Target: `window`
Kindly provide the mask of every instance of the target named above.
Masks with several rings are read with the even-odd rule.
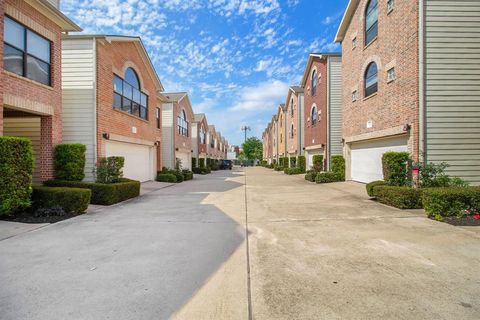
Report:
[[[394,9],[395,5],[395,0],[387,0],[387,13],[389,13]]]
[[[312,126],[315,126],[317,122],[317,108],[315,105],[312,109],[311,114],[311,120]]]
[[[356,37],[352,39],[352,47],[354,50],[357,46],[357,38]]]
[[[387,71],[387,83],[390,82],[394,81],[396,78],[395,68],[393,67],[388,70]]]
[[[213,148],[214,148],[214,141],[212,135],[210,135],[210,147]]]
[[[183,136],[187,137],[189,136],[188,129],[188,124],[186,115],[185,110],[182,110],[181,114],[177,117],[177,130],[178,134]]]
[[[201,144],[205,144],[206,136],[205,130],[203,126],[203,124],[200,131],[200,142]]]
[[[283,141],[283,138],[281,133],[280,135],[280,143],[284,142]]]
[[[317,82],[316,71],[315,69],[312,73],[311,85],[312,87],[312,96],[316,96],[316,88]]]
[[[355,89],[352,93],[352,102],[354,102],[358,100],[358,91],[356,90]]]
[[[291,134],[291,138],[294,138],[294,127],[292,123],[291,127],[291,131],[290,129]]]
[[[365,45],[369,44],[377,37],[378,33],[378,0],[370,0],[367,6],[365,16]]]
[[[367,97],[377,92],[378,90],[378,71],[377,66],[375,62],[373,62],[369,64],[365,73],[365,97]]]
[[[292,97],[290,105],[291,107],[291,116],[293,119],[294,115],[294,104],[293,99]]]
[[[161,127],[160,116],[161,111],[160,108],[157,107],[156,110],[156,124],[158,129],[162,128]]]
[[[114,86],[114,99],[113,104],[114,108],[127,112],[143,119],[148,120],[148,96],[144,93],[140,91],[140,83],[137,75],[132,68],[128,68],[125,73],[125,80],[114,74],[113,84]],[[159,113],[157,120],[159,123],[160,115]],[[156,125],[159,129],[160,126]]]
[[[34,32],[8,17],[4,17],[4,69],[8,71],[46,85],[51,86],[51,42]]]

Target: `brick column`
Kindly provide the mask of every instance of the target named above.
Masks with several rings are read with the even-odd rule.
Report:
[[[40,131],[41,137],[41,142],[40,153],[36,156],[39,157],[40,168],[38,168],[40,179],[42,182],[53,178],[53,172],[54,174],[53,165],[53,148],[54,144],[53,137],[53,116],[45,116],[41,118],[41,127]]]

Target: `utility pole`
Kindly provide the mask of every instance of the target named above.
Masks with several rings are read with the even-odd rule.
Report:
[[[247,136],[247,131],[250,131],[251,129],[250,127],[245,125],[246,126],[242,126],[241,129],[243,132],[244,130],[244,142],[246,142]]]

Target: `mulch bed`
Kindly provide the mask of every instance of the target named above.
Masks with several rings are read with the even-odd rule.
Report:
[[[68,219],[83,214],[83,213],[77,214],[79,213],[73,214],[67,214],[60,216],[56,216],[38,217],[34,216],[32,212],[23,212],[10,216],[0,215],[0,220],[15,222],[26,223],[38,224],[49,223],[54,223]]]
[[[462,218],[452,217],[445,217],[442,222],[443,222],[456,226],[480,226],[480,218],[479,220],[475,220],[473,216],[466,216]]]

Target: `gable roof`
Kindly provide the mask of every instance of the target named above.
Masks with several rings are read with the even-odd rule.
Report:
[[[155,82],[157,87],[159,88],[157,93],[158,93],[164,90],[163,86],[154,67],[150,58],[140,37],[136,36],[130,36],[108,35],[104,35],[100,34],[96,35],[82,34],[77,34],[75,35],[63,35],[61,39],[102,39],[110,43],[113,42],[132,42],[136,44],[143,58],[144,62],[147,66],[147,70],[149,71],[150,75]]]
[[[290,86],[287,95],[285,105],[288,105],[288,103],[292,94],[293,93],[297,94],[302,93],[304,92],[303,88],[302,88],[298,86]]]
[[[206,117],[204,113],[197,113],[199,114],[194,114],[194,122],[200,122],[204,119],[206,119]]]
[[[346,31],[357,8],[360,1],[361,0],[350,0],[345,11],[342,19],[337,31],[337,33],[335,38],[335,42],[339,42],[341,43],[344,39]]]
[[[305,89],[306,83],[310,75],[310,71],[311,65],[312,65],[315,58],[324,59],[328,59],[328,57],[340,57],[342,53],[311,53],[309,56],[304,72],[301,82],[301,87]]]
[[[28,4],[37,10],[56,24],[61,28],[63,32],[78,32],[83,30],[75,23],[64,14],[60,10],[47,0],[25,0]]]
[[[163,92],[162,95],[166,97],[168,101],[166,102],[178,102],[182,100],[188,94],[185,92],[173,92],[169,93],[167,92]]]

